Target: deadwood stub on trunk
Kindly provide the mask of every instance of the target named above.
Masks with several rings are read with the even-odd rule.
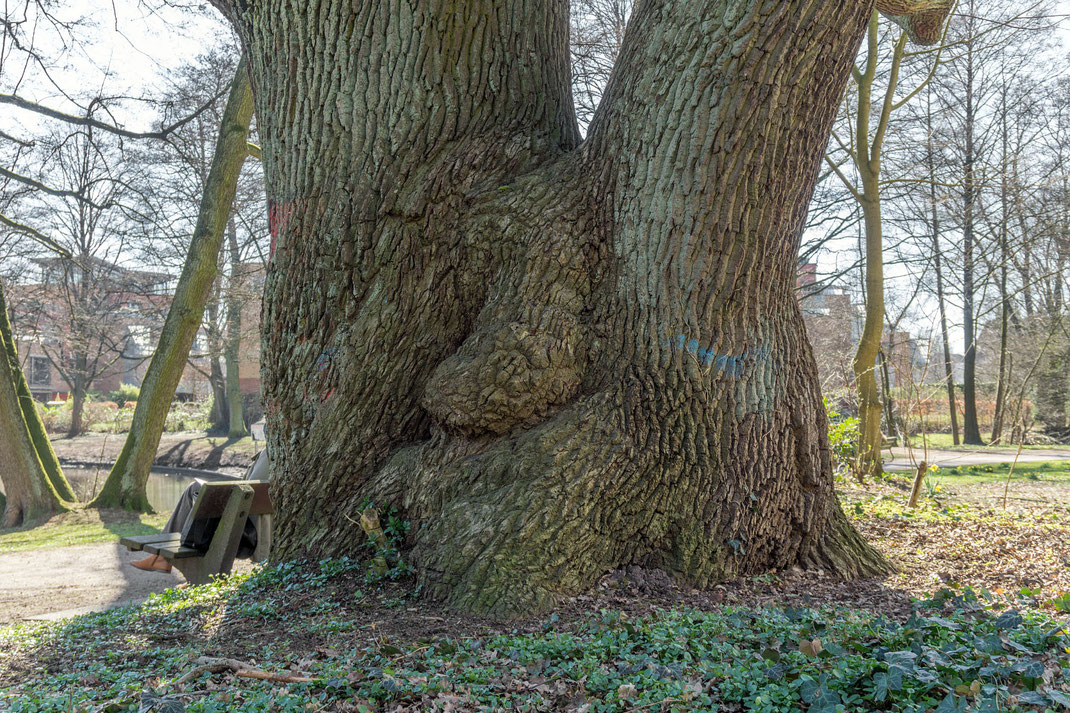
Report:
[[[363,500],[400,507],[413,523],[412,552],[428,592],[461,607],[509,614],[545,607],[622,563],[659,566],[696,585],[798,563],[856,576],[885,570],[886,564],[850,529],[833,495],[824,413],[793,287],[799,235],[822,152],[871,4],[792,1],[714,2],[652,0],[638,3],[613,81],[585,142],[579,145],[569,94],[566,1],[535,0],[451,5],[429,0],[350,4],[261,2],[227,5],[249,55],[264,156],[274,253],[264,300],[264,387],[276,488],[278,557],[351,554],[362,539],[353,518]]]

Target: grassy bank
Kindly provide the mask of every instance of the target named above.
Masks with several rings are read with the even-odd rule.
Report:
[[[911,445],[915,448],[921,448],[927,443],[929,448],[944,450],[952,450],[968,452],[979,450],[1001,449],[1009,451],[1012,455],[1018,449],[1018,444],[998,444],[994,446],[988,445],[955,445],[951,433],[926,433],[910,436]],[[1070,456],[1070,445],[1024,445],[1022,451],[1035,450],[1065,450]]]
[[[80,509],[54,516],[46,521],[11,529],[0,529],[0,554],[37,549],[101,543],[116,543],[119,537],[152,534],[158,532],[168,517],[167,513],[147,515],[112,510]]]

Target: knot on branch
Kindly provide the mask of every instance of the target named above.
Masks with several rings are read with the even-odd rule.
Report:
[[[574,316],[565,314],[539,323],[513,322],[489,325],[478,330],[462,345],[461,349],[438,367],[426,389],[423,404],[442,427],[472,436],[490,433],[500,435],[507,433],[518,425],[533,425],[547,416],[555,405],[563,403],[575,394],[580,384],[580,358],[582,349]]]
[[[954,5],[953,0],[877,0],[876,6],[879,11],[904,29],[912,41],[919,44],[934,44],[940,40],[945,22]]]
[[[467,238],[477,244],[497,245],[500,266],[472,332],[456,352],[438,366],[427,384],[421,403],[444,430],[471,436],[504,435],[518,426],[534,426],[578,393],[586,359],[586,331],[581,319],[590,290],[590,268],[583,246],[583,225],[567,191],[544,184],[502,200],[508,222],[482,221]]]

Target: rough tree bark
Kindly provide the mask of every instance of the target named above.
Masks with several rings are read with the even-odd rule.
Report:
[[[697,586],[730,576],[798,564],[854,575],[883,571],[887,565],[849,526],[834,496],[817,374],[792,289],[800,231],[837,104],[873,3],[865,2],[647,0],[637,4],[613,78],[584,143],[579,143],[570,99],[566,0],[514,0],[457,5],[428,0],[359,3],[216,0],[235,22],[249,57],[263,151],[274,251],[264,299],[264,386],[278,513],[276,558],[352,553],[362,538],[356,519],[361,501],[398,505],[413,522],[412,553],[428,594],[469,609],[510,613],[545,607],[623,562],[658,566]],[[904,19],[929,40],[939,31],[939,16]],[[887,2],[890,11],[935,8],[935,4]]]
[[[26,405],[20,396],[25,380],[21,373],[3,291],[0,284],[0,474],[6,493],[0,513],[0,527],[12,527],[67,508],[52,482],[35,445],[32,428],[25,414]],[[58,475],[57,481],[73,501],[73,493],[57,464],[53,464]],[[34,420],[40,421],[31,401],[29,407],[33,412]],[[50,447],[44,456],[55,458]]]
[[[230,91],[188,254],[157,346],[145,375],[133,417],[131,428],[122,450],[101,491],[90,505],[97,507],[119,507],[144,511],[151,510],[145,488],[170,406],[180,380],[218,270],[218,260],[242,165],[247,155],[247,141],[253,110],[252,96],[246,65],[243,60],[239,65]]]

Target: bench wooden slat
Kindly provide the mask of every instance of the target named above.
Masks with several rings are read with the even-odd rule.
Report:
[[[126,546],[130,551],[139,551],[143,549],[148,545],[161,544],[172,542],[178,543],[180,539],[179,533],[157,533],[157,534],[141,536],[128,536],[120,539],[120,545]]]
[[[151,554],[157,554],[163,557],[169,561],[179,559],[186,559],[196,557],[203,557],[205,554],[194,548],[183,547],[178,541],[171,543],[161,543],[146,545],[144,549]]]
[[[206,482],[201,484],[201,492],[190,513],[190,519],[195,520],[216,518],[222,515],[232,491],[236,488],[243,486],[252,486],[254,493],[253,504],[248,514],[252,515],[271,514],[273,510],[268,492],[269,483],[265,481],[235,481],[231,482]]]

